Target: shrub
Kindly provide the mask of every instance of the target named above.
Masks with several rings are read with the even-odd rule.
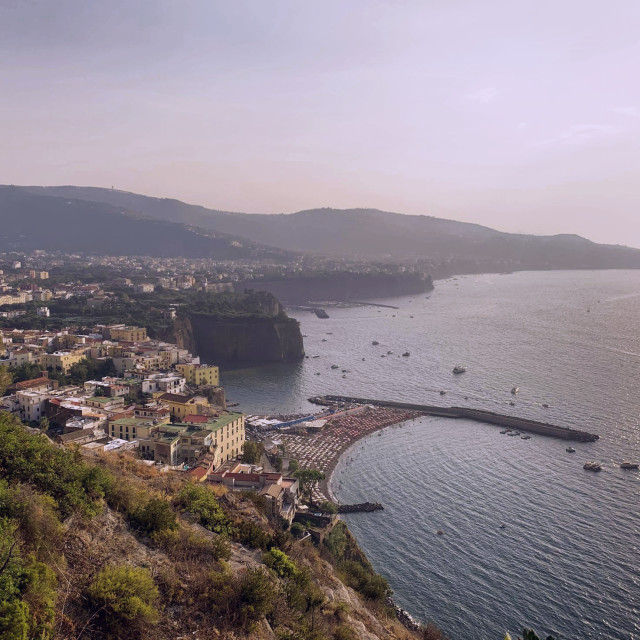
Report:
[[[340,624],[334,631],[333,636],[334,640],[357,640],[357,636],[353,628],[343,624]]]
[[[334,514],[338,512],[338,507],[334,502],[327,500],[322,502],[319,506],[320,506],[321,511]]]
[[[229,534],[231,531],[231,523],[220,506],[216,497],[207,487],[200,485],[189,483],[183,488],[175,499],[174,504],[180,508],[193,514],[199,517],[200,524],[211,531],[221,534]]]
[[[275,585],[267,572],[261,568],[254,568],[247,570],[240,583],[240,613],[242,621],[245,626],[251,626],[254,622],[267,615],[273,610],[276,592]]]
[[[4,640],[27,640],[29,631],[28,616],[28,605],[18,600],[0,601],[0,637]]]
[[[154,498],[146,503],[143,507],[135,511],[130,517],[133,526],[145,533],[150,534],[160,533],[166,530],[175,530],[178,526],[176,516],[171,507],[165,500]]]
[[[294,537],[299,538],[305,533],[306,529],[300,522],[293,522],[291,525],[291,530],[290,528],[291,533]]]
[[[287,554],[280,550],[275,548],[273,548],[263,555],[263,560],[264,564],[271,569],[281,578],[291,578],[295,576],[298,571],[296,566],[287,555]]]
[[[143,568],[134,568],[126,566],[107,566],[98,573],[88,589],[88,594],[93,603],[100,608],[103,614],[102,619],[106,625],[115,629],[132,626],[155,623],[158,617],[158,613],[154,605],[159,596],[157,588],[148,570]]]

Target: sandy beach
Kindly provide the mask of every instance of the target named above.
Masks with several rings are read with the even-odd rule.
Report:
[[[380,407],[370,407],[359,413],[335,418],[325,425],[320,433],[307,435],[281,433],[280,438],[285,446],[286,456],[297,460],[301,467],[318,469],[325,474],[325,478],[313,491],[314,501],[319,502],[329,499],[333,500],[329,488],[331,476],[342,454],[358,440],[380,429],[419,417],[420,412]]]

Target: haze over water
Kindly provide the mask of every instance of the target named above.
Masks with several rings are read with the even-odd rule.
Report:
[[[376,568],[389,579],[397,602],[418,618],[436,621],[453,638],[500,638],[507,629],[516,634],[524,624],[563,638],[631,639],[640,637],[640,526],[640,473],[620,470],[616,463],[626,459],[640,461],[638,370],[640,363],[640,272],[606,271],[598,272],[556,272],[469,276],[438,283],[431,294],[386,300],[399,310],[367,308],[329,309],[328,321],[299,313],[308,356],[321,355],[296,365],[282,365],[224,373],[223,380],[229,399],[239,401],[246,412],[297,411],[311,408],[305,398],[325,392],[446,405],[468,405],[552,422],[598,433],[602,438],[595,444],[574,444],[576,454],[566,454],[564,441],[533,435],[530,441],[501,435],[497,427],[470,422],[428,418],[387,429],[353,445],[335,471],[332,487],[341,502],[382,501],[384,512],[347,516],[347,522]],[[605,470],[595,475],[581,468],[590,459],[603,461]],[[454,377],[450,371],[456,362],[468,366],[467,373]],[[521,387],[513,407],[512,386]]]

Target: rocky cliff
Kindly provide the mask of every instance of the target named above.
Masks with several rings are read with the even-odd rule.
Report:
[[[175,319],[168,339],[200,356],[204,362],[225,363],[262,363],[295,361],[304,357],[303,341],[298,322],[282,314],[273,316],[249,316],[227,317],[191,312]]]
[[[418,294],[433,290],[432,278],[416,273],[374,274],[345,272],[265,281],[248,281],[239,283],[236,290],[254,289],[271,293],[285,304],[303,304],[315,301],[356,301],[366,299]]]

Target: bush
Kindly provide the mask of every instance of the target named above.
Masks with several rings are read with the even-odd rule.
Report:
[[[263,555],[263,563],[272,570],[281,578],[292,578],[297,574],[298,570],[296,566],[284,552],[275,548],[273,548]]]
[[[127,566],[107,566],[98,573],[88,589],[88,594],[93,603],[101,609],[103,623],[114,630],[155,623],[158,618],[158,613],[154,605],[158,598],[158,590],[148,570],[143,568],[134,568]]]
[[[161,499],[154,498],[148,501],[144,506],[133,513],[130,517],[133,526],[143,532],[149,534],[153,534],[162,532],[166,530],[175,530],[178,526],[176,516],[171,507],[167,502]]]
[[[231,547],[226,537],[220,535],[210,538],[192,531],[186,528],[182,528],[178,530],[171,530],[167,529],[154,535],[154,542],[164,550],[174,561],[189,561],[206,562],[229,559],[231,555]]]
[[[273,539],[262,527],[250,521],[240,521],[234,524],[233,532],[233,536],[235,540],[247,546],[258,549],[266,550],[272,545]]]
[[[291,533],[294,537],[299,538],[305,533],[306,529],[300,522],[293,522],[290,529]]]
[[[276,592],[275,585],[267,572],[261,568],[247,569],[247,571],[240,582],[240,613],[242,621],[245,626],[251,626],[254,622],[267,615],[273,610]]]
[[[207,487],[195,484],[188,484],[179,493],[174,502],[176,506],[199,517],[200,524],[211,531],[220,534],[231,534],[231,523],[220,506],[216,497]]]

